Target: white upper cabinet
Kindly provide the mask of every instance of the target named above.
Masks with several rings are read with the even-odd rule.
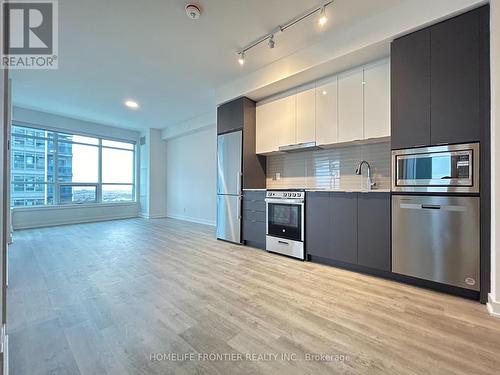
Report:
[[[278,128],[278,148],[281,146],[286,146],[290,145],[295,144],[296,134],[296,123],[295,119],[296,113],[296,100],[295,96],[288,96],[277,100],[274,102],[276,107],[277,112],[274,118]]]
[[[338,76],[338,142],[346,142],[363,139],[364,135],[363,128],[363,68],[358,68],[344,72]]]
[[[309,86],[296,93],[296,137],[295,144],[315,142],[316,138],[316,109],[315,101],[316,101],[314,84]]]
[[[338,142],[338,105],[337,100],[338,96],[337,87],[338,89],[337,76],[335,76],[318,82],[316,89],[316,141],[317,145],[323,145],[332,144]]]
[[[294,143],[295,135],[295,95],[282,98],[266,103],[258,105],[256,109],[256,153],[261,154],[269,153],[274,151],[278,151],[279,147],[289,145]]]
[[[256,140],[256,150],[258,154],[266,154],[278,151],[281,146],[286,146],[314,142],[318,145],[324,146],[334,144],[374,138],[390,137],[390,59],[385,59],[341,73],[336,76],[323,79],[307,86],[303,86],[291,93],[283,94],[277,99],[261,103],[257,107]]]
[[[364,111],[365,115],[364,124],[364,138],[377,138],[390,136],[390,61],[386,59],[371,64],[364,67],[364,88],[365,92],[364,97]]]

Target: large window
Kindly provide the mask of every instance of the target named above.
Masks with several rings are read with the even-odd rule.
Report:
[[[135,200],[134,172],[135,168],[135,144],[85,136],[55,132],[18,126],[12,126],[11,197],[11,207],[97,203],[130,202]]]

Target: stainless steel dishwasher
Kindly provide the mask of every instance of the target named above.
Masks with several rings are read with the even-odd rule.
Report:
[[[480,287],[480,198],[476,196],[459,197],[455,196],[419,196],[393,195],[392,200],[392,272],[477,291]]]

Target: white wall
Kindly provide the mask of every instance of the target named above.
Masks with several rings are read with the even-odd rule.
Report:
[[[167,216],[211,225],[215,225],[216,219],[216,128],[214,124],[194,133],[167,140],[167,187],[166,191],[167,205]]]
[[[139,204],[135,202],[128,203],[93,205],[63,206],[49,206],[16,208],[12,209],[12,225],[14,230],[66,224],[89,222],[137,217],[139,213]],[[117,128],[47,113],[17,107],[13,108],[13,121],[28,126],[40,126],[55,130],[75,132],[83,134],[102,136],[119,140],[139,141],[139,132]]]
[[[60,225],[112,220],[138,217],[138,203],[114,203],[116,204],[82,205],[27,207],[20,207],[13,209],[13,214],[12,223],[14,230],[54,226]]]
[[[13,120],[22,123],[27,126],[42,126],[53,130],[70,131],[82,134],[94,135],[123,140],[138,141],[139,136],[139,132],[90,122],[39,111],[14,106],[13,111]]]
[[[492,249],[491,264],[491,292],[489,296],[488,309],[495,316],[500,317],[500,172],[498,169],[500,166],[500,0],[491,0],[490,7],[490,29],[491,77],[491,138],[492,158],[491,163],[492,173],[491,190],[492,194],[491,221],[491,245]]]
[[[140,212],[142,217],[147,218],[163,218],[167,216],[166,209],[166,142],[161,138],[162,132],[158,129],[150,129],[140,134],[145,138],[145,144],[140,146],[141,160],[140,166],[141,172],[140,183],[141,187],[140,202]]]
[[[145,218],[149,218],[149,168],[150,146],[149,148],[150,140],[150,136],[149,131],[141,133],[141,139],[144,139],[144,144],[139,146],[140,163],[139,172],[139,186],[140,192],[139,197],[140,209],[140,213],[141,217]]]

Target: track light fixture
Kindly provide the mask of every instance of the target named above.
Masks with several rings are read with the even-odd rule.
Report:
[[[320,16],[318,22],[320,26],[321,26],[325,25],[327,21],[326,10],[325,6],[323,6],[320,12]]]
[[[238,63],[241,65],[244,65],[245,61],[245,52],[243,51],[239,53]]]
[[[270,49],[273,49],[275,47],[274,34],[269,38],[268,43],[268,45]]]
[[[238,56],[238,63],[243,66],[245,59],[245,53],[249,50],[260,44],[265,41],[269,42],[268,43],[268,47],[271,49],[275,47],[275,42],[274,37],[277,33],[281,33],[290,27],[311,16],[320,12],[318,22],[320,26],[326,25],[327,20],[326,11],[326,7],[332,4],[333,0],[325,1],[322,4],[310,9],[307,11],[299,15],[282,25],[277,26],[273,31],[255,40],[247,45],[236,52]]]

